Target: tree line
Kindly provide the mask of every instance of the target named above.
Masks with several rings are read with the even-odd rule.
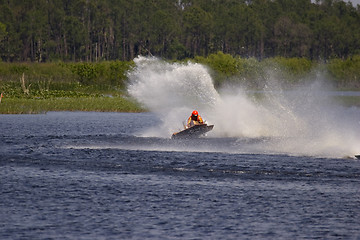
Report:
[[[284,57],[304,57],[314,60],[327,60],[333,58],[343,59],[360,54],[360,7],[338,0],[316,0],[313,4],[312,0],[130,0],[0,0],[0,57],[3,62],[26,61],[38,62],[63,61],[84,61],[93,62],[105,60],[131,60],[138,55],[153,55],[168,59],[182,59],[200,56],[205,57],[219,51],[228,54],[245,58],[252,57],[259,59],[279,56]]]

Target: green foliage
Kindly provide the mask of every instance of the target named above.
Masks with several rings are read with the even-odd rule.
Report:
[[[103,69],[101,66],[102,65],[98,65],[91,63],[80,63],[78,64],[72,64],[71,67],[72,72],[78,77],[78,81],[82,84],[87,85],[94,84],[95,78],[96,80],[101,73],[102,75]]]
[[[333,59],[329,62],[328,66],[328,70],[331,75],[332,75],[336,82],[338,87],[343,88],[359,88],[360,86],[360,55],[357,55],[350,58],[344,59],[346,60],[338,59]]]
[[[39,113],[49,111],[77,110],[82,111],[122,111],[133,112],[144,111],[137,103],[124,97],[125,83],[127,79],[127,71],[130,71],[134,65],[134,62],[111,61],[96,63],[8,63],[0,62],[0,92],[5,95],[0,104],[0,113]]]
[[[158,0],[154,1],[132,0],[119,0],[87,1],[83,0],[61,1],[39,1],[0,1],[0,58],[6,62],[28,61],[35,62],[69,61],[78,62],[99,62],[120,59],[124,61],[131,60],[138,55],[152,55],[176,60],[199,56],[206,57],[219,51],[234,56],[262,59],[275,56],[316,59],[346,58],[360,53],[360,12],[358,8],[344,1],[276,0],[221,0],[210,1],[200,0]],[[100,70],[97,66],[83,65],[74,70],[80,79],[86,84],[95,80]]]
[[[28,72],[29,68],[25,65],[21,64],[17,65],[12,65],[9,70],[10,73],[15,74],[21,74],[27,72]]]
[[[115,85],[120,87],[121,88],[126,88],[125,83],[127,79],[127,73],[135,67],[135,63],[132,61],[128,62],[122,61],[112,61],[108,63],[108,68],[106,72],[108,74],[108,78],[111,85]]]
[[[305,80],[307,75],[315,68],[316,64],[307,59],[303,58],[291,58],[277,57],[272,59],[268,59],[265,61],[268,69],[274,69],[273,73],[274,72],[279,80],[284,83],[294,83]]]
[[[6,25],[1,22],[0,23],[0,41],[2,41],[7,34],[6,29]]]
[[[256,86],[260,82],[265,82],[268,78],[269,72],[276,75],[279,81],[286,83],[293,83],[304,79],[304,77],[312,71],[317,65],[316,63],[304,58],[284,58],[282,57],[270,58],[260,61],[254,58],[242,58],[240,57],[234,58],[230,55],[219,52],[216,54],[210,54],[207,58],[201,57],[196,57],[195,61],[209,66],[214,72],[213,74],[216,86],[218,86],[225,82],[236,82],[252,86]]]
[[[131,70],[135,62],[110,61],[98,63],[37,63],[8,63],[0,62],[0,92],[4,93],[4,101],[19,99],[48,100],[62,98],[80,99],[85,98],[101,98],[105,96],[121,97],[124,93],[127,79],[127,71]]]
[[[216,53],[218,54],[210,54],[207,59],[207,61],[212,69],[221,73],[227,76],[235,75],[238,71],[238,62],[229,54],[225,54],[221,52]]]
[[[142,111],[134,101],[124,98],[127,78],[127,72],[132,70],[135,62],[113,61],[105,61],[97,63],[13,63],[0,62],[0,92],[4,93],[4,97],[0,107],[0,113],[31,113],[47,111],[76,110],[93,111]],[[210,68],[216,88],[226,83],[235,84],[243,84],[255,88],[260,87],[269,79],[269,73],[274,75],[281,84],[292,84],[306,79],[307,74],[320,67],[328,70],[339,88],[360,88],[360,55],[345,59],[334,58],[327,64],[322,64],[303,58],[285,58],[281,57],[269,58],[260,61],[254,58],[233,57],[220,51],[206,57],[197,56],[193,61],[206,65]],[[353,104],[357,99],[346,99],[346,103]]]
[[[301,75],[309,73],[313,66],[313,64],[310,60],[303,58],[292,58],[276,57],[275,59],[274,57],[274,62],[282,66],[283,70],[284,70],[290,74],[295,75]]]
[[[194,59],[196,62],[204,64],[208,66],[213,70],[215,71],[214,75],[215,81],[215,85],[217,86],[221,84],[226,79],[239,73],[239,68],[238,63],[235,58],[234,58],[229,54],[223,54],[225,53],[219,51],[217,54],[211,54],[206,58],[198,56]]]
[[[93,63],[21,63],[10,63],[0,62],[0,90],[8,93],[14,97],[22,93],[20,81],[23,73],[26,86],[31,85],[29,89],[30,95],[43,95],[47,95],[47,92],[56,91],[86,91],[92,88],[103,91],[112,91],[114,90],[121,91],[125,89],[126,85],[125,85],[127,78],[126,73],[134,67],[134,62],[112,61],[105,61],[107,62]]]
[[[3,114],[25,114],[42,113],[50,111],[90,111],[113,112],[138,112],[145,111],[138,104],[130,100],[123,97],[80,97],[76,98],[62,98],[40,99],[12,98],[4,98],[0,104],[0,113]]]
[[[134,62],[112,61],[107,62],[93,63],[76,63],[68,64],[68,66],[72,71],[79,83],[86,86],[93,85],[108,85],[115,86],[121,88],[125,88],[126,74],[134,65]]]
[[[237,60],[239,63],[239,74],[238,79],[245,81],[255,82],[257,79],[261,79],[264,73],[264,68],[262,63],[261,65],[261,62],[254,58],[246,58],[248,59],[242,58],[238,58]]]
[[[112,61],[107,62],[93,63],[77,63],[67,64],[68,68],[70,68],[73,73],[76,77],[80,84],[87,86],[92,85],[109,85],[116,86],[121,88],[125,88],[126,75],[127,71],[128,71],[134,66],[134,62]]]
[[[30,82],[45,81],[56,81],[67,82],[72,80],[75,81],[73,73],[68,69],[67,69],[63,63],[14,63],[0,62],[0,81],[6,81],[4,82],[14,81],[18,82],[24,72],[26,80]]]

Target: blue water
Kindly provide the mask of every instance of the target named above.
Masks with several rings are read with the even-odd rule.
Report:
[[[353,159],[318,158],[309,156],[276,155],[259,152],[243,153],[236,151],[244,145],[259,145],[272,139],[205,138],[194,140],[172,140],[168,138],[140,137],[142,132],[158,123],[158,119],[150,113],[106,113],[54,112],[41,115],[0,115],[0,223],[0,239],[360,239],[360,161]]]

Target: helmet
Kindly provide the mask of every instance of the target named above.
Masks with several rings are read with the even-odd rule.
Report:
[[[195,109],[192,113],[193,116],[197,116],[198,114],[198,113]]]

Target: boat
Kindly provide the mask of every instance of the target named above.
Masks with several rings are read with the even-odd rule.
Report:
[[[354,156],[358,159],[360,159],[360,155],[356,155]]]
[[[173,134],[171,138],[174,139],[182,139],[197,138],[212,130],[214,126],[215,125],[209,125],[205,123],[204,124],[200,124],[194,125],[190,127],[184,129],[184,130],[174,133]]]

